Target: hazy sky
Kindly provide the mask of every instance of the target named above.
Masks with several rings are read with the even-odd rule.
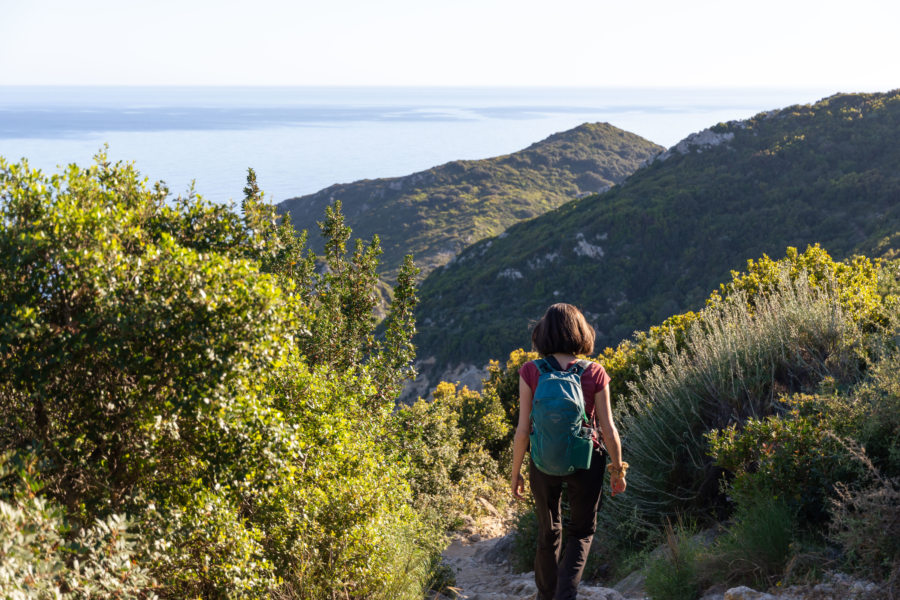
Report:
[[[900,87],[900,46],[897,42],[900,4],[892,0],[754,0],[369,0],[0,0],[0,84],[430,85],[726,86],[826,86],[837,91],[882,91]]]

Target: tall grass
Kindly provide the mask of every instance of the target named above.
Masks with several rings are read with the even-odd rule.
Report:
[[[685,350],[664,355],[659,364],[642,374],[642,386],[632,386],[617,415],[624,437],[625,458],[631,463],[628,492],[608,504],[602,518],[613,523],[632,518],[649,527],[657,527],[664,517],[679,514],[700,516],[697,511],[707,508],[718,491],[719,472],[711,464],[704,435],[712,429],[777,412],[781,395],[814,387],[826,376],[848,382],[859,374],[856,343],[859,338],[855,323],[841,308],[835,286],[812,287],[805,276],[791,282],[786,272],[774,292],[756,298],[752,309],[740,293],[704,310],[701,318],[688,333]]]
[[[651,556],[645,567],[645,585],[646,591],[651,600],[694,600],[700,596],[700,581],[698,573],[698,560],[701,548],[699,542],[692,538],[692,531],[680,520],[676,527],[667,519],[664,532],[664,544],[661,552],[656,556]]]

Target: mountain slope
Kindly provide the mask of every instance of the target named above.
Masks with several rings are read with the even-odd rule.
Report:
[[[601,192],[621,181],[662,148],[638,136],[604,123],[594,123],[553,135],[519,152],[484,160],[456,161],[404,177],[370,180],[331,186],[314,194],[286,200],[278,205],[279,210],[290,213],[295,228],[317,232],[316,221],[323,218],[325,207],[335,200],[341,200],[347,223],[358,238],[369,239],[377,232],[384,250],[382,263],[387,279],[392,280],[405,255],[411,252],[424,274],[445,263],[471,243],[501,232],[512,224],[544,213],[580,195]],[[321,250],[318,236],[310,236],[313,249]]]
[[[488,359],[505,357],[511,349],[529,345],[529,325],[551,303],[564,300],[580,306],[598,331],[598,350],[675,313],[700,307],[708,291],[751,257],[783,254],[786,247],[819,243],[837,259],[859,251],[875,256],[898,252],[900,243],[900,92],[881,94],[836,95],[817,103],[764,113],[746,121],[724,123],[690,137],[607,193],[577,200],[464,250],[455,261],[434,272],[421,284],[417,344],[426,377],[484,365]]]

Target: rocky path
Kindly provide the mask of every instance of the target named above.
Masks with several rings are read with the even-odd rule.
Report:
[[[529,600],[535,597],[536,591],[533,573],[512,574],[505,558],[508,554],[504,547],[510,538],[498,537],[483,539],[480,534],[473,534],[469,536],[458,535],[443,553],[445,563],[452,568],[456,578],[456,597],[461,600]],[[583,585],[579,589],[579,600],[627,600],[616,591],[608,588]]]
[[[517,574],[511,572],[508,562],[510,537],[503,537],[502,525],[498,522],[479,529],[480,533],[458,533],[443,554],[444,562],[455,572],[456,584],[451,595],[440,597],[445,600],[532,600],[537,595],[532,572]],[[828,575],[823,582],[804,586],[791,586],[773,594],[757,591],[743,586],[708,590],[700,600],[887,600],[891,597],[886,589],[869,582],[860,581],[839,573]],[[616,585],[616,589],[582,584],[578,596],[579,600],[647,600],[642,589],[640,576],[636,573]]]

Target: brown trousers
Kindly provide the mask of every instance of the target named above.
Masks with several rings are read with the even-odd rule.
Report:
[[[606,456],[604,452],[595,449],[589,470],[578,470],[571,474],[563,476],[554,476],[543,473],[531,461],[530,470],[530,481],[538,524],[538,538],[535,562],[535,579],[538,592],[538,600],[571,600],[575,599],[595,530],[597,513],[600,507]],[[563,484],[566,484],[570,513],[566,528],[567,542],[560,562],[562,532],[561,503]]]

